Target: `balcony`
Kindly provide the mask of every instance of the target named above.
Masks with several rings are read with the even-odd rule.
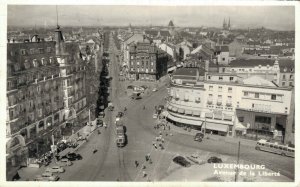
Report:
[[[208,104],[210,105],[214,102],[212,100],[208,100],[207,103]]]
[[[232,106],[232,102],[227,101],[226,104],[227,107],[231,107]]]

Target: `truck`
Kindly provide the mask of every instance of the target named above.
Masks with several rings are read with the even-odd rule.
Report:
[[[117,121],[116,124],[116,133],[117,137],[116,139],[116,143],[118,147],[124,147],[126,142],[126,138],[125,129],[123,125],[120,121]]]

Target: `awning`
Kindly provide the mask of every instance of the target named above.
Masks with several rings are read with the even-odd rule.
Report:
[[[235,130],[239,130],[242,131],[246,129],[247,129],[242,123],[238,122],[237,122],[235,126]]]
[[[205,122],[203,127],[207,129],[219,131],[226,132],[228,131],[228,125],[220,124],[216,123],[206,122],[206,125]]]
[[[213,113],[205,113],[205,117],[209,118],[213,118]]]
[[[200,116],[200,111],[192,111],[193,116]]]
[[[178,111],[178,113],[184,114],[185,112],[185,110],[181,108],[179,108]]]
[[[228,120],[232,121],[232,116],[230,115],[224,115],[224,119],[223,117],[224,120]]]
[[[204,121],[200,121],[185,119],[181,119],[180,122],[186,124],[190,125],[201,126],[203,122]]]
[[[174,116],[170,114],[166,117],[172,120],[173,121],[186,124],[191,125],[201,126],[203,122],[204,121],[198,121],[194,120],[184,119]]]
[[[178,110],[178,108],[176,107],[172,107],[172,109],[170,109],[174,112],[177,112]]]
[[[192,111],[190,110],[185,110],[185,114],[190,115],[192,115]]]
[[[222,114],[214,114],[214,119],[222,119]]]

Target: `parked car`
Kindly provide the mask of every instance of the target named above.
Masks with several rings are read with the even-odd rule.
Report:
[[[56,173],[62,173],[66,170],[62,167],[60,166],[53,166],[51,167],[47,167],[45,171],[45,172]]]
[[[155,114],[154,112],[153,117],[155,120],[158,116],[158,114],[156,113]]]
[[[71,166],[72,164],[72,163],[69,159],[65,158],[63,158],[59,161],[59,165],[62,166]]]
[[[175,156],[177,157],[173,158],[173,162],[175,162],[175,163],[185,167],[190,167],[191,165],[192,164],[183,157],[181,156]]]
[[[128,87],[127,85],[127,89],[134,89],[134,86],[133,85],[129,85]]]
[[[209,163],[222,163],[222,159],[214,156],[210,157],[207,161]]]
[[[41,175],[37,175],[34,180],[37,181],[55,181],[59,180],[59,177],[57,175],[53,175],[53,173],[47,172],[46,172]]]
[[[78,160],[82,160],[82,156],[80,154],[72,153],[67,153],[66,155],[61,158],[64,159],[64,158],[69,160],[72,161]]]
[[[194,138],[194,141],[198,141],[201,142],[204,137],[204,134],[200,132],[201,133],[197,133]]]
[[[117,116],[116,117],[116,118],[120,118],[125,114],[123,112],[118,112]]]
[[[155,92],[159,90],[157,88],[152,88],[154,89],[151,91]]]

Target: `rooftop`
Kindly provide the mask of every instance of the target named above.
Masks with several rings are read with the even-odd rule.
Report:
[[[230,62],[229,67],[251,67],[261,65],[261,66],[265,66],[270,65],[268,66],[273,66],[275,61],[274,59],[246,59],[248,60],[242,59],[238,59],[240,60],[235,60],[231,61],[231,64]]]
[[[246,79],[243,80],[243,83],[247,85],[254,85],[263,86],[278,87],[275,83],[269,81],[258,76],[254,76],[250,77]]]
[[[196,68],[179,68],[181,69],[177,69],[173,75],[174,76],[197,76],[197,73],[198,69]]]
[[[215,49],[215,51],[225,52],[229,52],[229,47],[227,46],[216,46]]]

